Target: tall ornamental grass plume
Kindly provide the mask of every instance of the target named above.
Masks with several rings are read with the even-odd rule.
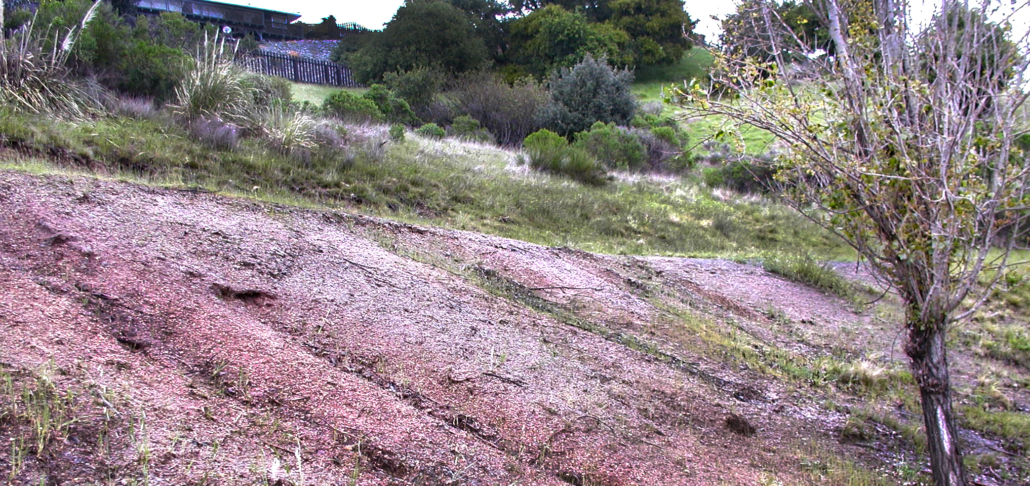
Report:
[[[264,132],[264,137],[271,147],[283,155],[294,157],[306,162],[310,160],[311,152],[316,146],[315,134],[317,125],[316,121],[312,116],[285,103],[273,103],[261,111],[258,118],[262,123],[258,128]]]
[[[247,84],[247,74],[232,62],[236,51],[226,46],[226,38],[216,34],[211,38],[205,33],[204,41],[198,48],[192,64],[186,71],[186,77],[176,89],[176,102],[171,107],[173,113],[189,120],[193,120],[202,117],[215,117],[235,121],[245,113],[250,99],[250,89]]]
[[[36,29],[34,18],[8,37],[0,27],[0,104],[31,113],[77,118],[84,117],[101,109],[99,99],[86,87],[68,78],[67,62],[79,35],[92,21],[101,2],[97,0],[85,13],[81,21],[69,29],[52,30],[51,25],[41,32]],[[0,26],[3,25],[4,8],[0,8]]]

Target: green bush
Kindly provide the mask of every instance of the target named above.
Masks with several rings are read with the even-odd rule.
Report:
[[[574,146],[584,149],[608,167],[625,170],[638,170],[644,167],[648,160],[646,148],[637,137],[626,129],[617,126],[613,123],[606,124],[601,122],[596,122],[589,131],[576,133]]]
[[[769,186],[773,183],[776,170],[766,162],[756,163],[751,157],[742,157],[742,158],[729,161],[723,165],[704,169],[703,174],[704,183],[710,187],[725,187],[743,193],[761,193],[769,191]]]
[[[570,146],[565,138],[547,129],[542,129],[526,137],[523,148],[529,159],[529,165],[537,170],[565,176],[590,185],[604,185],[608,179],[604,166],[586,151],[578,147]]]
[[[448,94],[454,101],[456,113],[463,113],[477,120],[495,137],[498,144],[506,146],[517,146],[530,134],[543,127],[544,116],[550,105],[550,95],[545,87],[531,78],[525,78],[509,84],[493,73],[479,73],[458,79],[456,89]]]
[[[392,140],[397,141],[403,141],[405,138],[405,126],[401,124],[395,124],[390,127],[389,131],[389,135]]]
[[[596,59],[589,55],[571,69],[563,69],[552,76],[550,83],[551,96],[554,104],[548,118],[548,125],[558,133],[566,136],[589,129],[596,122],[613,122],[618,125],[627,125],[632,119],[636,109],[635,97],[630,90],[633,78],[631,72],[624,70],[617,70],[609,66],[605,59]]]
[[[255,106],[260,107],[269,106],[275,103],[284,104],[289,104],[292,100],[292,85],[288,80],[278,77],[251,73],[244,78],[244,85],[250,89],[251,99],[251,103]]]
[[[192,61],[182,50],[148,42],[143,40],[137,40],[126,49],[119,67],[121,72],[120,90],[131,95],[150,97],[159,103],[174,99],[176,89],[190,68]]]
[[[387,122],[393,123],[414,124],[417,120],[417,118],[407,102],[397,97],[391,90],[384,86],[379,84],[374,84],[370,88],[362,97],[373,102],[378,110],[383,114]]]
[[[648,163],[653,170],[662,170],[675,173],[684,173],[690,171],[694,165],[694,159],[686,148],[686,134],[677,134],[667,127],[659,127],[650,130],[635,128],[630,129],[647,149],[648,157]]]
[[[345,90],[340,90],[329,95],[324,101],[322,107],[323,111],[328,115],[338,117],[344,120],[355,122],[381,122],[385,121],[385,117],[373,101]]]
[[[358,50],[346,56],[357,80],[363,83],[380,81],[386,73],[405,71],[425,66],[453,75],[480,69],[488,62],[489,54],[469,15],[447,2],[404,2],[382,32],[370,34]]]
[[[490,132],[483,128],[479,121],[467,115],[456,117],[448,130],[448,135],[454,137],[466,140],[485,143],[495,143],[494,138]]]
[[[774,153],[765,153],[756,156],[737,152],[734,148],[728,145],[709,141],[702,146],[708,151],[707,155],[699,156],[698,159],[712,166],[703,170],[703,179],[709,187],[726,187],[739,192],[752,193],[770,192],[776,184],[775,177],[777,170]]]
[[[434,123],[428,123],[414,131],[416,134],[426,138],[441,139],[446,136],[446,131]]]
[[[443,85],[445,76],[440,70],[436,69],[421,67],[412,70],[386,73],[383,78],[384,84],[399,98],[407,102],[417,115],[424,118],[422,111],[430,104]]]

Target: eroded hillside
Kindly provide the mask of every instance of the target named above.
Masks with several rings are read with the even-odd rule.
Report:
[[[203,193],[159,189],[78,177],[40,177],[0,171],[0,369],[8,379],[0,401],[0,441],[0,472],[14,484],[38,484],[44,475],[55,484],[372,484],[587,485],[732,484],[804,484],[863,477],[894,455],[889,436],[841,442],[847,410],[826,408],[821,392],[798,387],[787,368],[799,356],[808,360],[841,355],[833,340],[848,328],[868,327],[868,342],[889,354],[895,329],[853,312],[850,304],[743,264],[722,261],[604,256],[464,232],[412,226],[358,215],[269,205]]]

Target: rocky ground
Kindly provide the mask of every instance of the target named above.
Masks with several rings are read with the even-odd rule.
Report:
[[[884,447],[841,442],[845,412],[825,408],[819,392],[803,389],[720,355],[710,336],[746,335],[749,347],[810,355],[832,355],[846,329],[863,329],[881,359],[900,360],[894,327],[853,311],[851,304],[770,274],[753,265],[725,261],[609,256],[331,211],[298,209],[207,194],[67,176],[34,176],[0,170],[0,370],[9,378],[0,404],[0,441],[0,473],[12,484],[71,484],[435,484],[510,485],[813,484],[848,475],[840,457],[872,470],[886,470]],[[35,402],[64,420],[30,421]]]

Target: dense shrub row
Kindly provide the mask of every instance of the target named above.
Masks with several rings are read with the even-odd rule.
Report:
[[[497,74],[485,71],[470,73],[448,82],[434,69],[417,69],[387,76],[384,85],[374,84],[364,96],[341,90],[325,98],[323,110],[339,118],[355,121],[398,123],[420,128],[415,133],[430,138],[448,136],[484,143],[495,143],[505,146],[520,146],[531,134],[545,131],[566,140],[558,155],[547,156],[552,146],[529,148],[531,165],[540,170],[566,175],[570,166],[592,174],[608,170],[681,172],[690,168],[689,157],[684,150],[687,138],[673,119],[660,117],[661,105],[638,113],[635,99],[630,90],[632,73],[613,68],[603,59],[595,59],[588,55],[578,65],[556,72],[546,85],[524,77],[510,83]],[[591,176],[574,178],[600,183],[607,178]]]

